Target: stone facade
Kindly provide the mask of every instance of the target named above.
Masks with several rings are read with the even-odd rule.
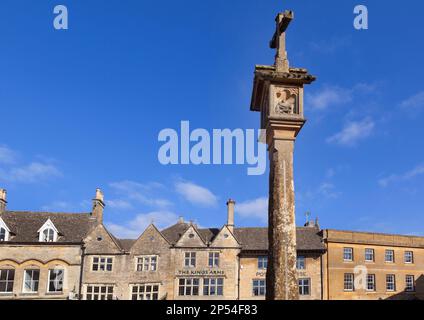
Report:
[[[325,276],[324,281],[325,285],[324,294],[325,299],[334,300],[365,300],[388,299],[424,299],[424,237],[394,235],[373,233],[330,230],[325,230],[324,234],[327,250],[323,257],[325,264],[323,272]],[[407,277],[413,286],[408,288],[407,283]],[[353,279],[353,286],[349,285]]]
[[[220,228],[199,228],[194,224],[182,220],[163,230],[157,229],[153,224],[147,227],[138,239],[117,239],[103,224],[103,196],[97,195],[93,202],[93,211],[89,213],[59,213],[7,211],[5,206],[0,216],[0,299],[117,299],[122,300],[141,299],[196,300],[203,299],[253,300],[265,299],[268,258],[268,228],[238,228],[234,226],[234,200],[227,203],[228,222]],[[416,237],[330,230],[321,230],[316,222],[310,222],[303,227],[296,227],[296,274],[299,296],[301,300],[340,299],[424,299],[423,277],[424,273],[424,237]],[[366,288],[368,273],[374,280],[373,291]],[[393,275],[393,290],[387,290],[387,275]],[[352,275],[352,287],[346,288],[345,274]],[[413,290],[407,292],[407,280],[413,283]],[[394,257],[392,262],[385,261],[388,250],[388,257]]]

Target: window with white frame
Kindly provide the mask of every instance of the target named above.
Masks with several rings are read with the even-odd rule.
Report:
[[[47,291],[50,293],[61,293],[63,292],[64,274],[64,270],[62,269],[50,269],[49,271],[48,286]]]
[[[179,281],[179,296],[198,296],[199,294],[200,279],[198,278],[180,278]]]
[[[265,280],[261,279],[259,281],[259,279],[257,280],[253,280],[252,283],[252,292],[253,296],[265,296],[266,292],[266,287]]]
[[[368,248],[366,248],[365,251],[365,261],[368,262],[374,262],[374,249]]]
[[[132,300],[158,300],[159,294],[159,284],[138,284],[132,286],[132,292],[131,294]]]
[[[308,278],[302,278],[298,280],[299,291],[299,295],[303,296],[306,295],[310,295],[310,279]]]
[[[203,294],[206,296],[223,296],[223,292],[224,280],[223,278],[204,278],[203,281]]]
[[[395,275],[391,274],[387,275],[386,276],[386,290],[389,291],[394,291],[396,290],[396,286]]]
[[[38,291],[40,274],[40,270],[36,269],[28,269],[24,271],[23,292],[26,293],[37,293]]]
[[[185,252],[184,261],[184,266],[189,268],[193,268],[196,267],[196,252]]]
[[[394,250],[386,250],[385,253],[385,262],[392,263],[394,262]]]
[[[346,273],[345,275],[344,273],[344,291],[354,291],[354,274],[350,273]]]
[[[412,264],[414,261],[413,252],[411,251],[405,251],[404,256],[404,262],[408,264]]]
[[[344,248],[343,251],[343,257],[344,261],[353,261],[353,248]]]
[[[88,300],[113,300],[114,285],[87,285],[86,290],[86,294],[85,299]]]
[[[375,274],[367,274],[366,279],[366,287],[367,291],[376,291],[376,287]]]
[[[58,238],[58,231],[51,220],[49,218],[44,224],[38,231],[39,235],[39,242],[56,242]]]
[[[13,287],[15,274],[15,270],[13,269],[0,269],[0,293],[12,293],[13,291]]]
[[[143,256],[137,257],[137,263],[136,270],[139,271],[157,271],[158,263],[158,256],[154,255],[152,256]]]
[[[112,272],[113,262],[113,258],[111,257],[107,257],[95,256],[97,257],[93,257],[92,264],[92,271],[96,271],[94,272],[100,271]]]
[[[405,291],[410,292],[416,291],[415,290],[415,279],[414,275],[406,275],[405,280]]]
[[[220,253],[218,252],[210,252],[209,255],[208,263],[209,267],[219,267],[219,261]]]
[[[3,242],[8,241],[8,234],[9,234],[7,230],[5,228],[1,227],[0,228],[0,242]]]
[[[9,235],[10,231],[6,225],[1,217],[0,218],[0,242],[4,242],[9,241]]]
[[[296,265],[298,270],[305,270],[306,268],[306,260],[305,256],[297,256]]]
[[[268,259],[268,257],[266,256],[262,256],[258,257],[258,269],[262,270],[267,269]]]

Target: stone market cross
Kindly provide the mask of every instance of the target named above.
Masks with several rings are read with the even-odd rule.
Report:
[[[316,78],[309,74],[306,69],[296,68],[290,68],[286,50],[286,31],[294,16],[293,11],[286,11],[277,15],[276,20],[276,31],[270,43],[270,47],[276,50],[275,62],[273,66],[256,65],[252,97],[250,109],[261,113],[261,129],[265,129],[270,162],[268,215],[269,219],[268,237],[269,245],[269,255],[266,284],[266,299],[271,300],[295,300],[299,298],[296,264],[296,231],[293,163],[294,143],[298,134],[306,121],[303,114],[303,103],[304,85],[312,83]]]

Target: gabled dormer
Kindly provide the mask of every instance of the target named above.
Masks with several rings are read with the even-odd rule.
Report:
[[[184,232],[176,244],[177,247],[197,247],[202,248],[207,246],[194,224],[190,224],[189,228]]]
[[[235,230],[227,225],[224,225],[217,235],[214,238],[210,245],[210,247],[220,248],[224,247],[225,248],[240,248],[241,246],[237,239],[235,237],[232,231],[233,230]]]
[[[48,219],[38,231],[39,238],[39,242],[55,242],[58,240],[58,236],[59,232],[50,219]]]
[[[10,237],[10,230],[2,218],[0,216],[0,242],[4,242],[9,241]]]

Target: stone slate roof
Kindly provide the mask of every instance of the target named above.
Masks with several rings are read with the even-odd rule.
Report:
[[[87,235],[92,226],[96,223],[89,213],[74,213],[76,214],[64,213],[38,212],[21,211],[6,211],[0,215],[3,220],[11,231],[11,238],[9,242],[23,242],[27,243],[38,242],[39,236],[37,231],[41,228],[48,219],[52,221],[59,233],[57,242],[62,243],[77,243],[82,242],[83,238]]]
[[[268,250],[268,228],[235,228],[234,233],[235,237],[242,244],[242,250],[251,251],[259,251]],[[319,229],[315,227],[297,227],[297,250],[302,251],[320,251],[325,249],[321,234]],[[175,244],[189,227],[191,225],[187,223],[178,223],[170,227],[161,231],[164,236],[171,244]],[[205,229],[197,229],[199,233],[205,242],[211,242],[219,232],[219,229],[213,228],[209,228]]]
[[[135,239],[116,239],[121,248],[127,252],[129,252],[131,248],[136,241]]]
[[[241,244],[243,250],[252,251],[259,251],[268,250],[268,228],[235,228],[235,235]],[[320,230],[315,227],[297,227],[296,233],[297,241],[297,250],[302,251],[320,251],[325,249]]]

